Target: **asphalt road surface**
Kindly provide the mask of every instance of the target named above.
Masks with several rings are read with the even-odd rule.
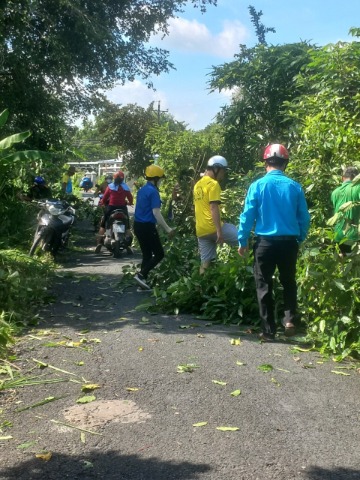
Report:
[[[79,244],[84,248],[65,256],[53,286],[54,301],[40,312],[40,324],[21,338],[15,348],[17,358],[8,365],[11,371],[26,378],[34,377],[38,384],[0,391],[0,479],[30,480],[96,479],[115,480],[356,480],[360,479],[359,396],[360,374],[356,362],[339,364],[316,353],[296,350],[291,343],[262,344],[244,328],[213,325],[186,315],[153,315],[135,308],[151,294],[138,292],[135,284],[124,291],[119,283],[123,266],[139,262],[140,254],[115,260],[105,252],[93,254],[94,232],[83,228]],[[0,376],[0,381],[8,375],[8,370]]]

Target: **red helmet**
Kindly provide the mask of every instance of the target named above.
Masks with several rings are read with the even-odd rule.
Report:
[[[289,158],[289,154],[287,150],[283,145],[279,144],[269,144],[266,148],[263,155],[263,160],[268,160],[274,158],[279,158],[284,160],[288,160]]]
[[[124,172],[120,170],[114,174],[114,179],[118,178],[123,179],[125,178]]]

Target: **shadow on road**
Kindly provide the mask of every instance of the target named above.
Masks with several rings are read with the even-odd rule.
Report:
[[[210,471],[211,467],[205,464],[194,464],[187,462],[171,462],[161,461],[156,458],[142,458],[138,455],[121,455],[114,451],[109,451],[104,453],[94,452],[80,456],[69,456],[53,452],[52,458],[48,462],[35,458],[30,459],[19,464],[15,467],[0,470],[0,475],[2,479],[33,480],[50,480],[79,479],[84,480],[91,479],[122,480],[184,480],[199,479],[201,474]]]
[[[347,468],[339,467],[333,469],[329,469],[313,466],[306,470],[305,474],[305,478],[309,480],[360,480],[360,470],[351,469]]]

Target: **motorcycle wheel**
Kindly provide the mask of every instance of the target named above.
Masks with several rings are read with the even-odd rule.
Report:
[[[121,253],[120,242],[119,240],[116,240],[113,247],[113,254],[114,258],[119,258],[121,257]]]

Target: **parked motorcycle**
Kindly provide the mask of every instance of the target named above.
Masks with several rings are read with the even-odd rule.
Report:
[[[37,217],[38,223],[34,237],[33,243],[30,250],[29,255],[32,256],[39,247],[44,251],[50,252],[54,257],[59,249],[67,246],[70,235],[70,231],[75,219],[75,209],[69,205],[66,201],[54,200],[37,201],[41,208]]]
[[[115,209],[111,214],[108,221],[109,223],[109,228],[106,230],[104,242],[104,247],[106,248],[113,254],[114,258],[120,258],[123,251],[126,250],[129,254],[133,253],[130,247],[132,241],[132,237],[127,237],[126,232],[127,216],[125,212],[120,209]]]

